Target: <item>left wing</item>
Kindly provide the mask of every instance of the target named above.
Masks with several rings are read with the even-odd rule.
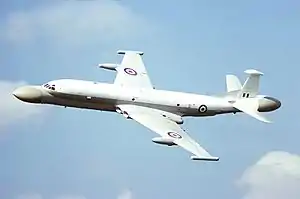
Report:
[[[127,87],[131,87],[148,88],[152,89],[153,87],[142,59],[143,52],[135,51],[129,51],[119,50],[118,53],[124,55],[123,59],[120,65],[116,68],[117,72],[117,74],[114,83],[115,84]]]
[[[126,117],[130,118],[136,121],[155,132],[161,135],[161,138],[172,142],[177,145],[194,154],[190,159],[194,160],[219,161],[218,157],[211,156],[209,153],[190,137],[178,124],[159,113],[159,110],[145,107],[141,107],[134,105],[118,105],[119,110],[120,108],[120,113],[126,114]]]

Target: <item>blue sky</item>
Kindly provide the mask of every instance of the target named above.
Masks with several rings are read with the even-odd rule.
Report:
[[[12,0],[0,3],[0,68],[0,91],[3,98],[0,108],[0,160],[0,197],[10,199],[108,199],[219,198],[245,198],[250,199],[271,198],[280,199],[289,194],[289,198],[299,198],[300,156],[297,107],[300,97],[297,87],[300,45],[300,3],[296,1],[213,1],[140,1],[132,0],[110,1],[25,1]],[[254,68],[264,72],[260,87],[261,93],[279,98],[282,102],[282,109],[267,115],[273,120],[274,124],[264,124],[245,115],[227,115],[208,118],[190,118],[185,120],[184,127],[191,136],[213,154],[220,157],[220,163],[190,162],[188,153],[181,149],[171,149],[153,144],[151,140],[156,134],[132,121],[128,121],[116,114],[67,108],[24,104],[10,96],[13,89],[22,84],[42,84],[52,79],[73,78],[97,81],[112,82],[116,74],[96,68],[97,63],[121,61],[115,52],[120,49],[129,49],[145,51],[144,61],[153,83],[157,88],[206,94],[225,92],[225,74],[236,74],[244,81],[244,70]]]

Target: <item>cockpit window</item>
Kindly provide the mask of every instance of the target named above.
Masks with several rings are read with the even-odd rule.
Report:
[[[48,89],[55,90],[55,85],[53,84],[54,85],[49,85],[48,83],[43,86]]]

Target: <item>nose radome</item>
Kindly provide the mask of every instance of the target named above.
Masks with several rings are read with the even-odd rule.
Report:
[[[41,90],[38,88],[34,86],[22,86],[24,87],[20,87],[14,90],[12,94],[17,98],[22,101],[32,103],[39,103],[41,102],[42,94]]]

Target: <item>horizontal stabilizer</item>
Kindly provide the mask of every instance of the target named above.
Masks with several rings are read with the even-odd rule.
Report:
[[[219,161],[219,157],[212,157],[214,156],[208,157],[203,157],[205,156],[201,157],[195,156],[191,156],[191,160],[196,160],[211,161]]]
[[[233,103],[233,107],[255,118],[263,122],[267,123],[271,123],[271,121],[264,117],[261,113],[257,111],[259,106],[258,101],[259,100],[251,98],[249,99],[241,99]]]

